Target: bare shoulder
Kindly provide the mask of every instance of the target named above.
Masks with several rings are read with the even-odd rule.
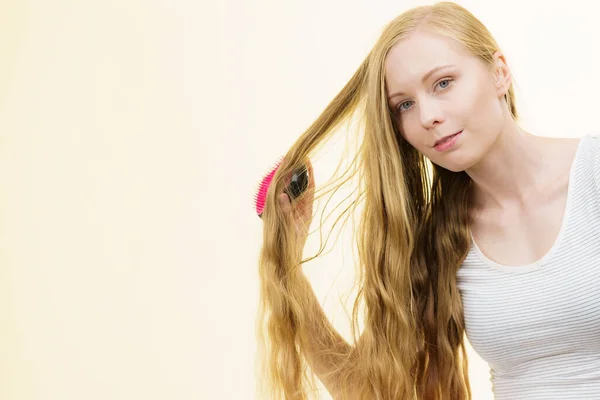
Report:
[[[575,157],[579,145],[582,138],[546,138],[549,159],[559,169],[555,172],[559,175],[568,175]]]
[[[544,139],[546,140],[552,153],[557,156],[566,157],[568,162],[574,156],[580,142],[581,138],[552,138],[548,137]]]
[[[542,198],[549,199],[560,199],[559,203],[566,200],[571,173],[573,169],[576,155],[580,144],[581,138],[546,138],[548,145],[546,154],[547,154],[544,171],[544,176],[542,179],[546,182],[543,190],[545,194]],[[545,200],[546,204],[549,201]]]

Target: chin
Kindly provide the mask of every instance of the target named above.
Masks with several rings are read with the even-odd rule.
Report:
[[[450,171],[455,172],[462,172],[469,168],[467,167],[459,167],[453,168],[443,167]]]
[[[473,164],[470,160],[459,160],[456,162],[437,162],[431,159],[429,160],[436,165],[452,172],[461,172],[465,171],[470,168]]]

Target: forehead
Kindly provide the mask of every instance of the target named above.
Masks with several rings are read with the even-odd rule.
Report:
[[[475,57],[471,54],[460,44],[451,38],[443,35],[424,31],[417,31],[399,41],[390,49],[385,62],[385,73],[388,84],[388,89],[392,89],[397,86],[403,86],[419,83],[422,77],[433,68],[444,65],[466,66],[474,61]]]

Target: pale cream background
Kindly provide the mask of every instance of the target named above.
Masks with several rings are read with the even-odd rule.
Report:
[[[258,300],[256,262],[263,230],[252,208],[252,191],[265,169],[290,146],[350,77],[384,26],[394,15],[424,1],[287,1],[51,0],[0,2],[0,275],[0,400],[183,399],[253,399],[254,318]],[[574,137],[595,131],[599,92],[597,42],[600,31],[592,5],[583,0],[561,3],[515,0],[491,1],[460,1],[488,26],[505,49],[519,85],[519,106],[526,128],[540,135]],[[339,329],[347,335],[347,326],[338,299],[347,288],[348,270],[336,281],[343,260],[330,257],[326,263],[310,271],[316,290]],[[475,399],[491,399],[487,364],[471,353],[471,377]]]

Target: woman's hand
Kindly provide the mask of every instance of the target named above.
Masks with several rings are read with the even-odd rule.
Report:
[[[292,222],[295,226],[298,239],[304,243],[307,237],[312,219],[313,212],[314,192],[315,184],[312,165],[308,160],[306,166],[306,173],[308,180],[306,187],[298,194],[298,188],[295,187],[296,191],[290,191],[290,187],[286,190],[278,195],[278,202],[288,218],[292,218]],[[289,194],[297,195],[292,201]],[[291,182],[292,178],[287,179]]]

